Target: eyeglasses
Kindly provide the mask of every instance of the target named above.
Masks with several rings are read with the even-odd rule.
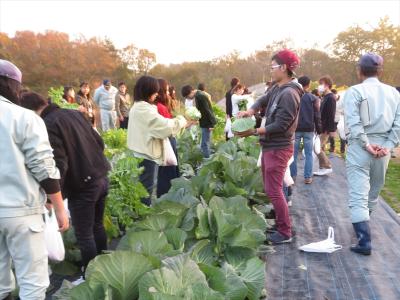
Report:
[[[282,66],[280,65],[271,65],[270,69],[271,67],[271,71],[272,70],[276,69]]]

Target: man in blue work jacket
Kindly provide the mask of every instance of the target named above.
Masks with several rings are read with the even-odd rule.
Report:
[[[379,81],[378,76],[383,72],[383,58],[373,53],[367,53],[360,58],[357,68],[357,73],[361,83],[351,87],[346,92],[344,100],[345,121],[348,131],[347,135],[349,143],[346,159],[346,164],[349,192],[349,204],[351,219],[359,243],[351,247],[351,251],[365,255],[371,255],[371,237],[369,224],[370,216],[376,206],[379,194],[384,184],[386,172],[390,158],[390,151],[400,143],[400,95],[394,88]]]

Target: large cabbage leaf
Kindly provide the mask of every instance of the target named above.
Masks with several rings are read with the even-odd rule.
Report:
[[[113,300],[128,300],[137,299],[139,291],[138,286],[139,280],[144,274],[153,269],[153,267],[149,259],[142,255],[129,251],[116,251],[110,254],[100,255],[90,262],[86,271],[86,280],[90,285],[97,284],[103,284],[111,288]]]
[[[209,287],[205,276],[196,263],[187,255],[178,255],[178,256],[167,258],[163,261],[163,266],[159,269],[154,270],[144,275],[140,281],[139,286],[140,296],[139,300],[170,299],[198,300],[203,299],[225,299],[218,292],[214,291]]]
[[[217,243],[219,248],[224,247],[223,243],[231,247],[239,247],[255,249],[265,241],[266,220],[261,215],[251,211],[247,204],[247,200],[242,197],[238,196],[236,197],[227,198],[213,197],[210,201],[209,206],[213,213],[215,220],[217,236]]]
[[[128,232],[121,240],[117,248],[119,250],[124,250],[133,251],[137,253],[142,254],[146,256],[154,256],[163,255],[174,250],[172,245],[168,243],[168,240],[163,232],[151,231],[142,231],[136,232]]]
[[[232,123],[232,127],[231,128],[233,132],[244,132],[251,129],[255,127],[256,123],[254,119],[252,118],[238,118]]]

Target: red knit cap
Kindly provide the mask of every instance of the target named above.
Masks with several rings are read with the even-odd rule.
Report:
[[[299,58],[294,52],[287,49],[286,49],[279,51],[276,55],[287,67],[287,69],[291,71],[292,71],[298,67],[300,63],[300,59]]]

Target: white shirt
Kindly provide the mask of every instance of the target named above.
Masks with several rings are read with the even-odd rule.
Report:
[[[239,111],[239,103],[243,100],[247,100],[246,109],[248,109],[253,105],[254,101],[252,94],[241,95],[233,94],[232,95],[231,101],[232,103],[232,116],[235,118]]]
[[[185,107],[188,108],[193,107],[194,105],[194,99],[192,99],[186,98],[185,101]]]

